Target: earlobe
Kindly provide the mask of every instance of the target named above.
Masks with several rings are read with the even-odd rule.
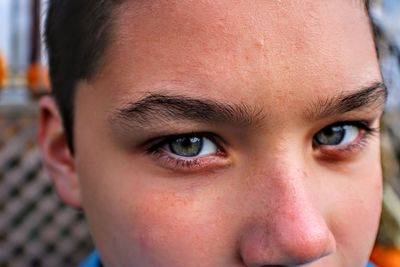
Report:
[[[38,142],[42,153],[43,163],[51,178],[54,186],[61,199],[67,204],[74,207],[81,207],[79,183],[75,167],[75,161],[68,147],[61,117],[54,99],[50,96],[45,96],[40,99],[39,104]]]

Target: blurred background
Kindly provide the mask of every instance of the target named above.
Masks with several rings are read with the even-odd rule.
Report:
[[[46,7],[46,0],[0,0],[0,267],[44,266],[49,267],[76,266],[93,248],[91,240],[81,211],[67,207],[61,203],[53,191],[48,177],[42,166],[39,152],[36,143],[37,99],[50,91],[45,51],[41,43],[41,35]],[[382,219],[376,246],[370,258],[380,267],[400,267],[400,109],[400,0],[373,0],[370,12],[373,18],[376,31],[377,43],[383,74],[390,93],[382,125],[382,163],[385,177],[383,209]]]
[[[88,231],[84,222],[82,212],[65,206],[60,201],[52,189],[48,175],[43,171],[39,152],[36,143],[37,100],[40,96],[49,92],[49,84],[47,76],[47,65],[44,50],[41,44],[41,33],[47,1],[39,0],[0,0],[0,267],[17,267],[40,266],[54,267],[59,266],[75,266],[90,253],[93,247]]]

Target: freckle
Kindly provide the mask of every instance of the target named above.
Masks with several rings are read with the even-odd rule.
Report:
[[[258,49],[262,49],[264,46],[264,41],[256,41],[255,43],[255,47]]]

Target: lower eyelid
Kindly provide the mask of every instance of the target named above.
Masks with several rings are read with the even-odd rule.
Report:
[[[162,167],[176,171],[191,172],[197,171],[214,169],[227,166],[229,165],[229,159],[224,155],[212,155],[190,159],[186,159],[173,156],[169,155],[168,152],[164,152],[160,151],[153,154],[153,155],[158,162]]]

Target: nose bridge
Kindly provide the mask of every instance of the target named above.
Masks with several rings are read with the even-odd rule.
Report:
[[[285,158],[275,158],[272,162],[266,163],[260,172],[254,177],[260,185],[254,191],[253,202],[253,207],[258,207],[254,211],[253,217],[258,219],[252,223],[253,230],[249,230],[248,240],[243,242],[243,259],[248,259],[247,266],[280,265],[295,265],[308,263],[320,258],[332,252],[335,248],[335,241],[322,211],[318,210],[318,204],[313,202],[313,194],[319,193],[308,186],[311,182],[309,177],[305,160],[301,157],[293,156],[289,157],[285,152],[280,155],[286,154]]]
[[[264,201],[271,202],[271,201],[281,208],[288,208],[293,207],[293,201],[299,200],[305,197],[305,194],[312,193],[308,191],[307,184],[309,181],[308,172],[309,173],[306,160],[302,154],[294,149],[287,149],[282,146],[275,149],[266,158],[257,160],[256,166],[253,170],[251,177],[247,177],[256,188],[253,192],[257,192],[261,195],[255,197],[262,198]],[[298,204],[302,204],[301,200]]]

